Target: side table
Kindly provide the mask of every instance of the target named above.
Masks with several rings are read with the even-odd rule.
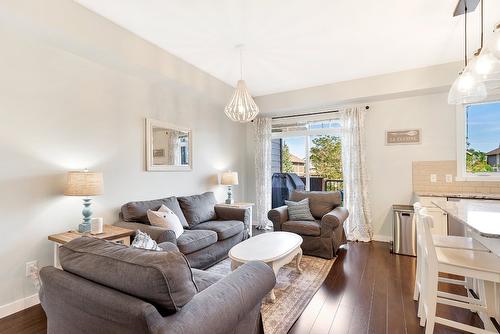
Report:
[[[48,240],[54,242],[54,267],[60,268],[59,257],[59,247],[64,244],[68,242],[83,236],[89,236],[122,244],[126,245],[130,245],[130,237],[136,232],[132,230],[119,227],[112,225],[103,225],[103,233],[94,235],[89,233],[81,233],[77,231],[69,231],[61,233],[48,236]]]

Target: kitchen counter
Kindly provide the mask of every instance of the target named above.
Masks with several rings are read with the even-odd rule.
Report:
[[[425,197],[451,197],[455,198],[474,199],[483,199],[500,200],[500,194],[495,194],[473,193],[464,193],[442,192],[416,192],[414,193],[418,196]]]
[[[484,200],[458,200],[460,201],[442,202],[437,201],[432,203],[457,220],[461,222],[481,236],[487,238],[500,238],[500,202]]]

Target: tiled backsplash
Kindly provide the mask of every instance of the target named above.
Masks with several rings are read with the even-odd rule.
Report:
[[[414,192],[449,193],[471,193],[494,194],[500,194],[500,182],[488,181],[483,182],[479,181],[454,181],[457,174],[457,165],[456,161],[414,161],[412,165],[412,172],[413,188]],[[446,182],[446,175],[449,174],[453,176],[451,184]],[[436,183],[431,182],[431,174],[436,174]]]

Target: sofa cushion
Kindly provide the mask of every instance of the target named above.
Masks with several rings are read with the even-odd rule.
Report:
[[[177,240],[177,246],[181,252],[185,254],[189,254],[209,246],[217,242],[217,233],[213,231],[207,230],[186,230]]]
[[[169,197],[167,198],[159,199],[155,200],[130,202],[123,205],[121,211],[122,219],[127,222],[138,222],[150,225],[147,215],[147,210],[158,211],[163,204],[168,208],[172,210],[179,219],[183,227],[188,227],[186,219],[181,209],[178,201],[176,197]]]
[[[209,221],[201,223],[192,228],[195,230],[208,230],[216,232],[218,240],[224,240],[233,236],[239,233],[244,230],[244,223],[240,221],[229,220],[225,221]]]
[[[294,233],[302,235],[313,236],[320,236],[320,223],[316,221],[288,221],[282,224],[282,230],[285,231]]]
[[[206,192],[200,195],[195,195],[183,197],[179,197],[178,200],[188,224],[192,227],[200,223],[211,220],[217,219],[215,211],[216,200],[215,196],[213,192]]]
[[[312,214],[316,219],[320,219],[335,208],[341,205],[341,196],[340,192],[307,191],[293,191],[289,200],[297,202],[309,197],[309,204],[310,210]]]
[[[204,290],[213,284],[225,277],[224,275],[216,273],[206,271],[193,268],[192,270],[194,279],[198,288],[199,292]]]
[[[80,237],[60,247],[60,263],[64,270],[89,280],[147,301],[154,305],[163,315],[174,313],[191,300],[196,293],[197,289],[189,263],[183,254],[177,251],[165,252],[152,251],[137,249],[107,241],[88,237]]]

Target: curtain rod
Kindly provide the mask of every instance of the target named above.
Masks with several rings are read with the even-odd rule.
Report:
[[[332,110],[330,111],[326,111],[309,113],[292,115],[282,116],[272,117],[270,118],[274,120],[277,119],[282,119],[298,117],[309,116],[325,114],[338,112],[341,110]],[[366,105],[364,110],[368,110],[370,106]]]

